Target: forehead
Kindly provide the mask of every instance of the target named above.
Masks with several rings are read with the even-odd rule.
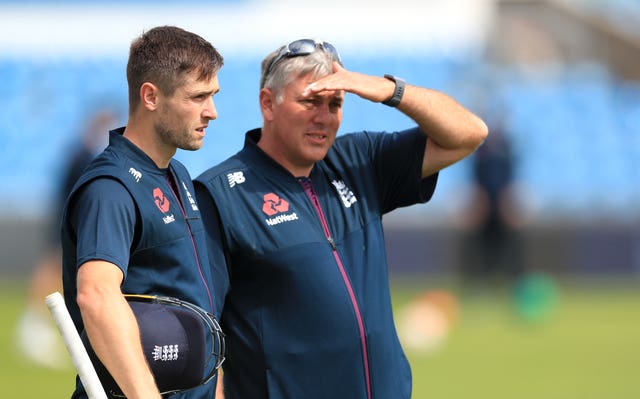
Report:
[[[191,72],[185,75],[180,88],[188,92],[207,91],[214,91],[214,92],[219,90],[219,80],[217,74],[212,75],[209,79],[199,79],[199,74],[195,72]]]
[[[286,89],[296,92],[301,92],[310,84],[328,75],[329,74],[319,74],[307,73],[307,74],[299,76],[293,79],[286,87]],[[344,90],[333,90],[331,91],[326,91],[314,94],[313,96],[329,97],[344,98]]]
[[[315,73],[313,72],[314,71],[303,74],[302,74],[296,77],[293,81],[297,81],[307,85],[324,77],[330,75],[326,73]]]

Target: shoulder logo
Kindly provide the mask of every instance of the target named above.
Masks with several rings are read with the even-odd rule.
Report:
[[[137,183],[138,182],[139,182],[143,174],[134,168],[132,166],[129,170],[129,173],[133,176]]]
[[[229,187],[232,188],[238,184],[240,184],[244,183],[246,179],[245,178],[242,171],[237,171],[239,172],[235,172],[227,174],[228,184],[229,182]]]
[[[265,219],[266,223],[271,226],[290,221],[298,220],[298,216],[295,212],[289,213],[284,213],[289,211],[289,202],[273,193],[268,193],[263,196],[263,203],[262,210],[269,218]]]
[[[353,193],[346,185],[342,180],[336,181],[338,180],[333,180],[332,183],[336,189],[345,207],[348,208],[358,200]]]

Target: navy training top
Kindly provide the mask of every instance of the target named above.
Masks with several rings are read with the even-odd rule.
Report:
[[[309,178],[296,178],[257,147],[261,129],[248,132],[243,149],[229,159],[205,172],[195,180],[196,193],[205,221],[220,217],[231,282],[223,316],[223,327],[227,335],[228,357],[223,369],[226,399],[247,398],[409,398],[411,394],[411,371],[397,336],[393,319],[382,223],[382,215],[394,209],[429,200],[435,189],[437,174],[421,180],[421,168],[427,136],[416,128],[392,134],[363,132],[338,137],[324,160],[315,164]]]
[[[169,169],[161,169],[141,150],[123,136],[122,128],[111,132],[109,146],[89,165],[72,190],[64,210],[62,228],[63,264],[63,285],[65,301],[78,332],[84,329],[76,298],[76,279],[78,267],[91,260],[103,260],[113,263],[123,271],[124,277],[122,288],[123,293],[172,296],[195,304],[213,313],[219,318],[228,283],[223,252],[212,245],[205,245],[205,231],[194,196],[192,181],[185,167],[176,160],[171,160]],[[212,397],[215,388],[215,381],[207,385],[171,397],[200,398]],[[87,397],[79,382],[74,397]],[[208,249],[212,252],[211,264]],[[218,263],[218,268],[210,267]]]

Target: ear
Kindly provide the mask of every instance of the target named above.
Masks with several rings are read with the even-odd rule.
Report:
[[[158,106],[159,89],[153,84],[149,82],[146,82],[141,85],[140,92],[141,103],[147,110],[154,111]]]
[[[275,94],[271,89],[267,88],[260,89],[259,98],[259,102],[261,111],[265,120],[269,122],[273,120],[273,109],[276,104],[276,98]]]

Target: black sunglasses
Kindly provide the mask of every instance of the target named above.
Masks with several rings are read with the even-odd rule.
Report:
[[[339,54],[336,48],[331,44],[325,41],[318,42],[312,39],[301,39],[292,42],[282,47],[276,56],[272,60],[266,69],[264,74],[263,83],[270,74],[275,64],[276,64],[284,58],[290,58],[309,55],[320,49],[321,49],[329,53],[333,59],[342,65],[342,62]]]

